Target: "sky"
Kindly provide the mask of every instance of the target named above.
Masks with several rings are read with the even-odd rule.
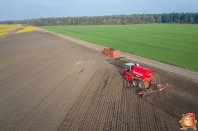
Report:
[[[0,6],[1,4],[0,13],[0,21],[11,20],[18,20],[42,18],[57,17],[62,17],[75,16],[73,17],[82,16],[95,16],[114,15],[127,14],[125,15],[136,14],[151,14],[179,12],[179,13],[184,12],[191,12],[193,13],[198,12],[198,0],[0,0]]]

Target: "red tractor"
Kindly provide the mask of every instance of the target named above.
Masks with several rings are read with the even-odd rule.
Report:
[[[162,90],[171,86],[171,85],[167,83],[163,84],[156,84],[155,78],[154,76],[154,72],[152,70],[142,67],[139,66],[139,64],[130,63],[126,63],[124,69],[122,70],[122,74],[124,78],[128,81],[132,83],[133,86],[137,86],[138,88],[142,89],[138,94],[142,95],[143,96],[147,95],[154,92],[158,92]],[[150,88],[151,87],[153,88]]]
[[[137,86],[141,89],[146,89],[150,87],[152,85],[150,84],[155,84],[154,81],[154,75],[152,70],[141,67],[137,64],[131,63],[127,63],[126,62],[125,67],[122,71],[122,75],[126,78],[127,81],[132,82],[133,86]]]

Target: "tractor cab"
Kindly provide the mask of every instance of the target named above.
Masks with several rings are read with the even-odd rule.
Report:
[[[125,66],[126,72],[130,72],[134,66],[136,64],[132,63],[126,63]]]
[[[127,63],[124,65],[124,69],[122,70],[122,74],[125,78],[126,72],[130,72],[133,68],[135,65],[134,63]]]

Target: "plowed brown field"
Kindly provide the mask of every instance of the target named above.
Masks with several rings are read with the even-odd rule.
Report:
[[[143,99],[136,93],[138,89],[134,87],[129,83],[124,80],[120,74],[121,68],[124,63],[129,61],[140,62],[136,60],[123,58],[115,59],[111,59],[102,54],[98,46],[92,45],[88,48],[82,41],[74,40],[67,38],[62,38],[56,35],[42,31],[36,31],[22,34],[15,34],[9,35],[0,39],[0,130],[4,131],[9,130],[19,131],[28,130],[56,131],[58,130],[73,131],[77,130],[88,131],[102,130],[133,131],[179,131],[181,127],[179,121],[182,117],[182,113],[194,112],[198,119],[198,86],[196,80],[192,80],[183,76],[163,70],[153,66],[148,66],[149,63],[139,64],[154,70],[158,78],[158,82],[168,82],[174,86],[161,92],[152,94]]]

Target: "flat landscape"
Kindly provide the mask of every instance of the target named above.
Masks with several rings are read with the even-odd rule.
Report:
[[[134,24],[132,25],[106,25],[84,26],[44,26],[40,28],[42,28],[59,33],[94,43],[105,46],[119,49],[123,51],[127,52],[141,56],[155,60],[185,68],[198,72],[198,60],[197,62],[198,54],[198,26],[194,24]]]
[[[152,94],[143,99],[135,93],[139,90],[123,79],[120,73],[122,65],[126,62],[139,62],[132,59],[120,58],[115,60],[103,55],[101,51],[83,45],[87,42],[81,41],[75,41],[66,37],[60,37],[51,33],[42,30],[25,33],[12,34],[0,39],[0,131],[12,130],[17,131],[35,130],[46,131],[76,131],[80,130],[85,131],[110,131],[108,130],[117,131],[180,131],[181,126],[179,121],[182,117],[182,114],[191,112],[195,113],[197,120],[198,112],[198,83],[185,77],[149,65],[145,62],[139,64],[148,68],[153,69],[158,77],[158,82],[162,83],[167,82],[174,86],[161,92]],[[193,48],[192,53],[197,54]],[[62,27],[55,27],[60,30]]]

